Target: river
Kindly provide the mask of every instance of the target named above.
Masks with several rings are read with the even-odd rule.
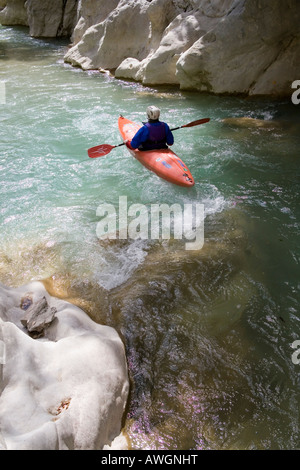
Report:
[[[300,340],[299,307],[299,177],[300,107],[287,100],[254,99],[182,92],[171,87],[151,88],[115,79],[107,74],[73,68],[63,62],[67,41],[30,39],[26,28],[0,27],[0,83],[5,101],[0,108],[0,228],[0,282],[8,286],[20,286],[32,280],[42,280],[51,294],[79,305],[96,321],[115,327],[125,344],[131,382],[131,392],[123,426],[133,449],[299,449],[299,365],[293,358],[293,341]],[[104,241],[97,238],[98,206],[105,203],[118,207],[120,196],[127,197],[128,206],[159,204],[204,204],[204,246],[198,250],[186,250],[183,240],[120,239]],[[88,159],[87,149],[96,145],[121,143],[117,122],[119,114],[138,122],[145,120],[145,109],[152,104],[161,107],[161,119],[176,127],[207,116],[212,121],[201,126],[176,130],[173,149],[189,167],[196,182],[193,188],[182,188],[161,180],[132,157],[124,146],[116,149],[103,158]]]

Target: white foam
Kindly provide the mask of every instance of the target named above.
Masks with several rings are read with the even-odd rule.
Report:
[[[104,249],[103,254],[102,263],[98,265],[98,267],[95,273],[96,282],[101,286],[107,290],[110,290],[121,285],[131,277],[133,273],[144,261],[147,255],[147,241],[139,239],[133,241],[129,241],[127,245],[119,247],[116,245]]]
[[[153,222],[152,218],[149,222],[149,239],[128,240],[123,244],[118,242],[104,245],[100,253],[93,252],[93,260],[90,260],[90,268],[92,265],[94,272],[94,280],[102,287],[107,290],[110,290],[121,285],[131,277],[136,269],[142,265],[147,256],[150,246],[157,241],[151,239],[151,230]],[[209,185],[208,190],[208,195],[204,198],[199,196],[196,201],[204,205],[204,216],[205,218],[211,215],[222,212],[226,207],[227,204],[225,199],[214,186]],[[172,214],[172,222],[170,230],[170,239],[174,234],[174,227],[179,226],[182,222],[183,212],[179,215]],[[183,196],[178,203],[183,210],[185,204],[196,205],[195,199],[190,198]],[[185,232],[183,227],[182,238],[182,249],[185,249],[186,237],[189,241],[192,237]],[[161,242],[162,236],[161,227],[160,226],[159,236]],[[197,226],[193,226],[193,235]],[[150,205],[145,205],[149,210],[150,214]],[[204,221],[204,230],[205,228],[205,219]]]

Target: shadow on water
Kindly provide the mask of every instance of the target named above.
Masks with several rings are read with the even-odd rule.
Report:
[[[64,38],[43,38],[39,39],[28,36],[29,28],[21,26],[17,26],[13,28],[7,27],[0,27],[6,31],[7,39],[0,41],[0,61],[9,62],[7,61],[24,62],[28,63],[33,62],[39,62],[43,59],[47,58],[51,52],[56,52],[58,47],[67,47],[69,40]],[[9,32],[13,32],[12,38]],[[18,36],[16,36],[15,32],[19,32]]]
[[[137,270],[134,276],[110,297],[112,318],[117,318],[126,346],[133,387],[127,425],[127,429],[133,448],[172,449],[190,449],[275,448],[288,446],[285,433],[279,431],[282,420],[286,421],[286,428],[290,426],[289,419],[281,407],[283,402],[294,396],[286,382],[287,369],[284,358],[269,345],[278,342],[284,326],[275,312],[268,292],[262,287],[259,279],[252,279],[247,268],[247,258],[249,251],[247,235],[235,227],[236,220],[227,213],[227,225],[224,233],[224,216],[214,221],[204,247],[199,253],[186,253],[175,243],[166,250],[160,246],[150,252],[143,266]],[[270,354],[270,360],[261,361],[261,349]],[[215,234],[222,232],[222,242]],[[286,355],[288,348],[286,343],[283,347]]]

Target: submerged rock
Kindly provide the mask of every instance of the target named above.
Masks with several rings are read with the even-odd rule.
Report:
[[[234,126],[243,128],[266,129],[278,129],[282,127],[281,123],[277,121],[271,121],[246,117],[242,117],[238,118],[227,118],[223,119],[223,123],[230,126]]]
[[[40,282],[34,282],[18,289],[8,288],[0,284],[0,344],[4,347],[0,359],[0,449],[17,450],[74,450],[102,449],[112,445],[113,441],[120,435],[121,422],[128,395],[128,378],[124,347],[118,334],[113,328],[96,324],[83,311],[67,302],[51,297]],[[38,305],[46,307],[45,300],[50,309],[56,309],[56,320],[46,329],[43,339],[32,339],[22,324],[24,309],[20,308],[20,301],[28,297],[28,291],[33,301],[33,307],[41,297],[43,302]],[[120,439],[115,441],[120,447]]]

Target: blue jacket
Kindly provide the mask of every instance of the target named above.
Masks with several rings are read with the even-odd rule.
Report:
[[[139,148],[141,150],[149,150],[155,148],[167,148],[166,144],[173,145],[174,141],[173,135],[169,128],[168,124],[159,121],[155,122],[151,122],[144,124],[144,126],[140,128],[133,138],[131,142],[131,146],[135,149]],[[160,128],[163,124],[165,127],[165,135],[162,141],[161,140],[157,146],[154,141],[149,139],[150,137],[149,126],[154,127]],[[153,130],[152,134],[155,134],[155,130]],[[157,129],[156,131],[160,132]]]

